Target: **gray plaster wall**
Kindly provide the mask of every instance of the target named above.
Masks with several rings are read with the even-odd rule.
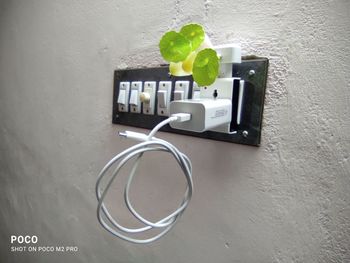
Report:
[[[204,262],[350,262],[350,135],[350,85],[350,2],[345,0],[309,1],[265,0],[238,1],[128,0],[84,1],[34,0],[18,1],[0,0],[0,7],[0,256],[0,262]],[[195,191],[191,204],[173,231],[156,243],[148,245],[133,245],[115,238],[101,228],[97,223],[94,186],[98,172],[113,155],[134,143],[117,137],[115,132],[126,127],[111,125],[113,69],[162,64],[157,48],[159,38],[166,30],[178,28],[192,20],[204,25],[214,44],[240,43],[245,54],[268,56],[270,63],[261,148],[212,141],[171,134],[158,134],[180,147],[193,161]],[[136,206],[150,218],[157,218],[175,207],[184,189],[183,179],[173,161],[165,155],[148,155],[141,165],[144,175],[139,174],[131,194]],[[79,251],[72,253],[48,253],[10,252],[10,235],[37,235],[41,246],[78,246]],[[133,224],[121,202],[123,175],[108,201],[118,218],[128,224]]]

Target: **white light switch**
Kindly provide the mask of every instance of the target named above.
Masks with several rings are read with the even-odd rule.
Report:
[[[175,90],[174,93],[174,100],[183,100],[184,98],[184,91],[180,90]]]
[[[131,90],[129,103],[131,108],[130,111],[134,113],[141,113],[141,103],[139,95],[141,94],[142,90],[142,83],[141,81],[137,81],[135,82],[131,82]]]
[[[152,115],[154,114],[155,108],[155,104],[156,86],[156,82],[154,81],[146,81],[144,84],[144,91],[140,95],[140,99],[143,104],[143,114]]]
[[[125,90],[121,90],[119,91],[118,102],[120,104],[126,104],[126,92]]]
[[[193,99],[200,99],[200,88],[196,82],[193,82],[192,98]]]
[[[167,106],[167,91],[165,90],[159,90],[158,93],[158,106],[161,108],[166,108]]]
[[[119,88],[118,101],[117,99],[118,105],[118,110],[121,112],[128,112],[128,105],[129,95],[130,83],[128,82],[120,82]]]
[[[189,81],[176,81],[175,84],[174,96],[174,100],[181,100],[188,99],[189,83]]]
[[[138,104],[138,92],[137,90],[133,90],[132,88],[130,98],[130,104],[133,105],[137,106]]]
[[[159,86],[157,94],[158,103],[157,108],[157,114],[163,116],[168,116],[169,114],[170,95],[171,95],[172,82],[170,81],[160,81],[159,84]]]

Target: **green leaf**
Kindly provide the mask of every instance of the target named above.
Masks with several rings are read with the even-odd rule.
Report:
[[[185,60],[191,51],[191,43],[186,37],[181,34],[174,31],[170,31],[163,35],[163,36],[160,41],[159,46],[161,54],[166,61],[171,62],[179,62]]]
[[[196,83],[200,86],[208,86],[212,84],[216,79],[218,75],[219,71],[219,59],[215,50],[207,48],[203,50],[198,53],[193,64],[193,78]]]
[[[205,37],[205,33],[202,27],[203,26],[201,26],[197,24],[188,24],[184,26],[183,26],[180,31],[180,34],[184,35],[187,39],[191,41],[192,47],[192,51],[196,50],[201,44],[204,41]]]

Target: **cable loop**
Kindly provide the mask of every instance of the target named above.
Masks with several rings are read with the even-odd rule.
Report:
[[[173,121],[177,121],[175,117],[170,117],[157,125],[149,134],[146,141],[137,144],[123,151],[111,159],[100,172],[96,184],[96,196],[98,201],[97,216],[100,223],[108,232],[124,240],[134,243],[150,243],[155,241],[163,236],[173,228],[188,205],[191,198],[193,189],[192,172],[192,166],[188,157],[180,151],[173,145],[167,141],[155,138],[154,135],[161,127]],[[170,153],[175,159],[182,170],[187,182],[187,187],[182,201],[177,209],[165,217],[156,222],[152,222],[138,213],[133,206],[129,197],[130,188],[135,174],[138,168],[141,159],[144,153],[152,151],[161,151]],[[145,226],[137,228],[131,228],[125,227],[120,224],[112,217],[104,203],[104,200],[114,180],[121,169],[130,159],[134,159],[134,163],[124,189],[124,198],[126,206],[133,216]],[[144,239],[140,239],[132,237],[126,234],[142,233],[154,229],[162,229],[161,232],[149,238]],[[113,165],[117,165],[106,185],[103,191],[100,185],[107,173]]]

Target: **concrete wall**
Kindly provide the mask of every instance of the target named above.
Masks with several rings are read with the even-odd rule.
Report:
[[[150,0],[88,1],[1,0],[0,5],[0,202],[0,262],[151,262],[350,262],[350,164],[349,160],[350,98],[349,84],[350,66],[350,1],[316,1],[287,0],[217,1]],[[264,117],[262,145],[258,148],[205,140],[170,134],[159,135],[174,143],[193,160],[195,192],[189,208],[173,231],[157,243],[145,246],[128,244],[107,234],[96,222],[94,186],[98,171],[113,155],[133,144],[116,137],[116,131],[124,128],[111,124],[113,70],[117,68],[156,65],[162,62],[156,47],[161,33],[191,21],[202,22],[215,44],[239,42],[246,54],[262,55],[271,59]],[[132,194],[137,207],[152,218],[162,215],[179,200],[178,196],[183,190],[183,182],[172,160],[164,157],[163,166],[156,162],[159,155],[147,156],[141,167],[154,174],[138,177]],[[78,246],[80,251],[73,253],[11,253],[9,237],[14,234],[39,236],[39,245]],[[121,220],[128,221],[128,215],[119,204],[120,196],[109,198]]]

